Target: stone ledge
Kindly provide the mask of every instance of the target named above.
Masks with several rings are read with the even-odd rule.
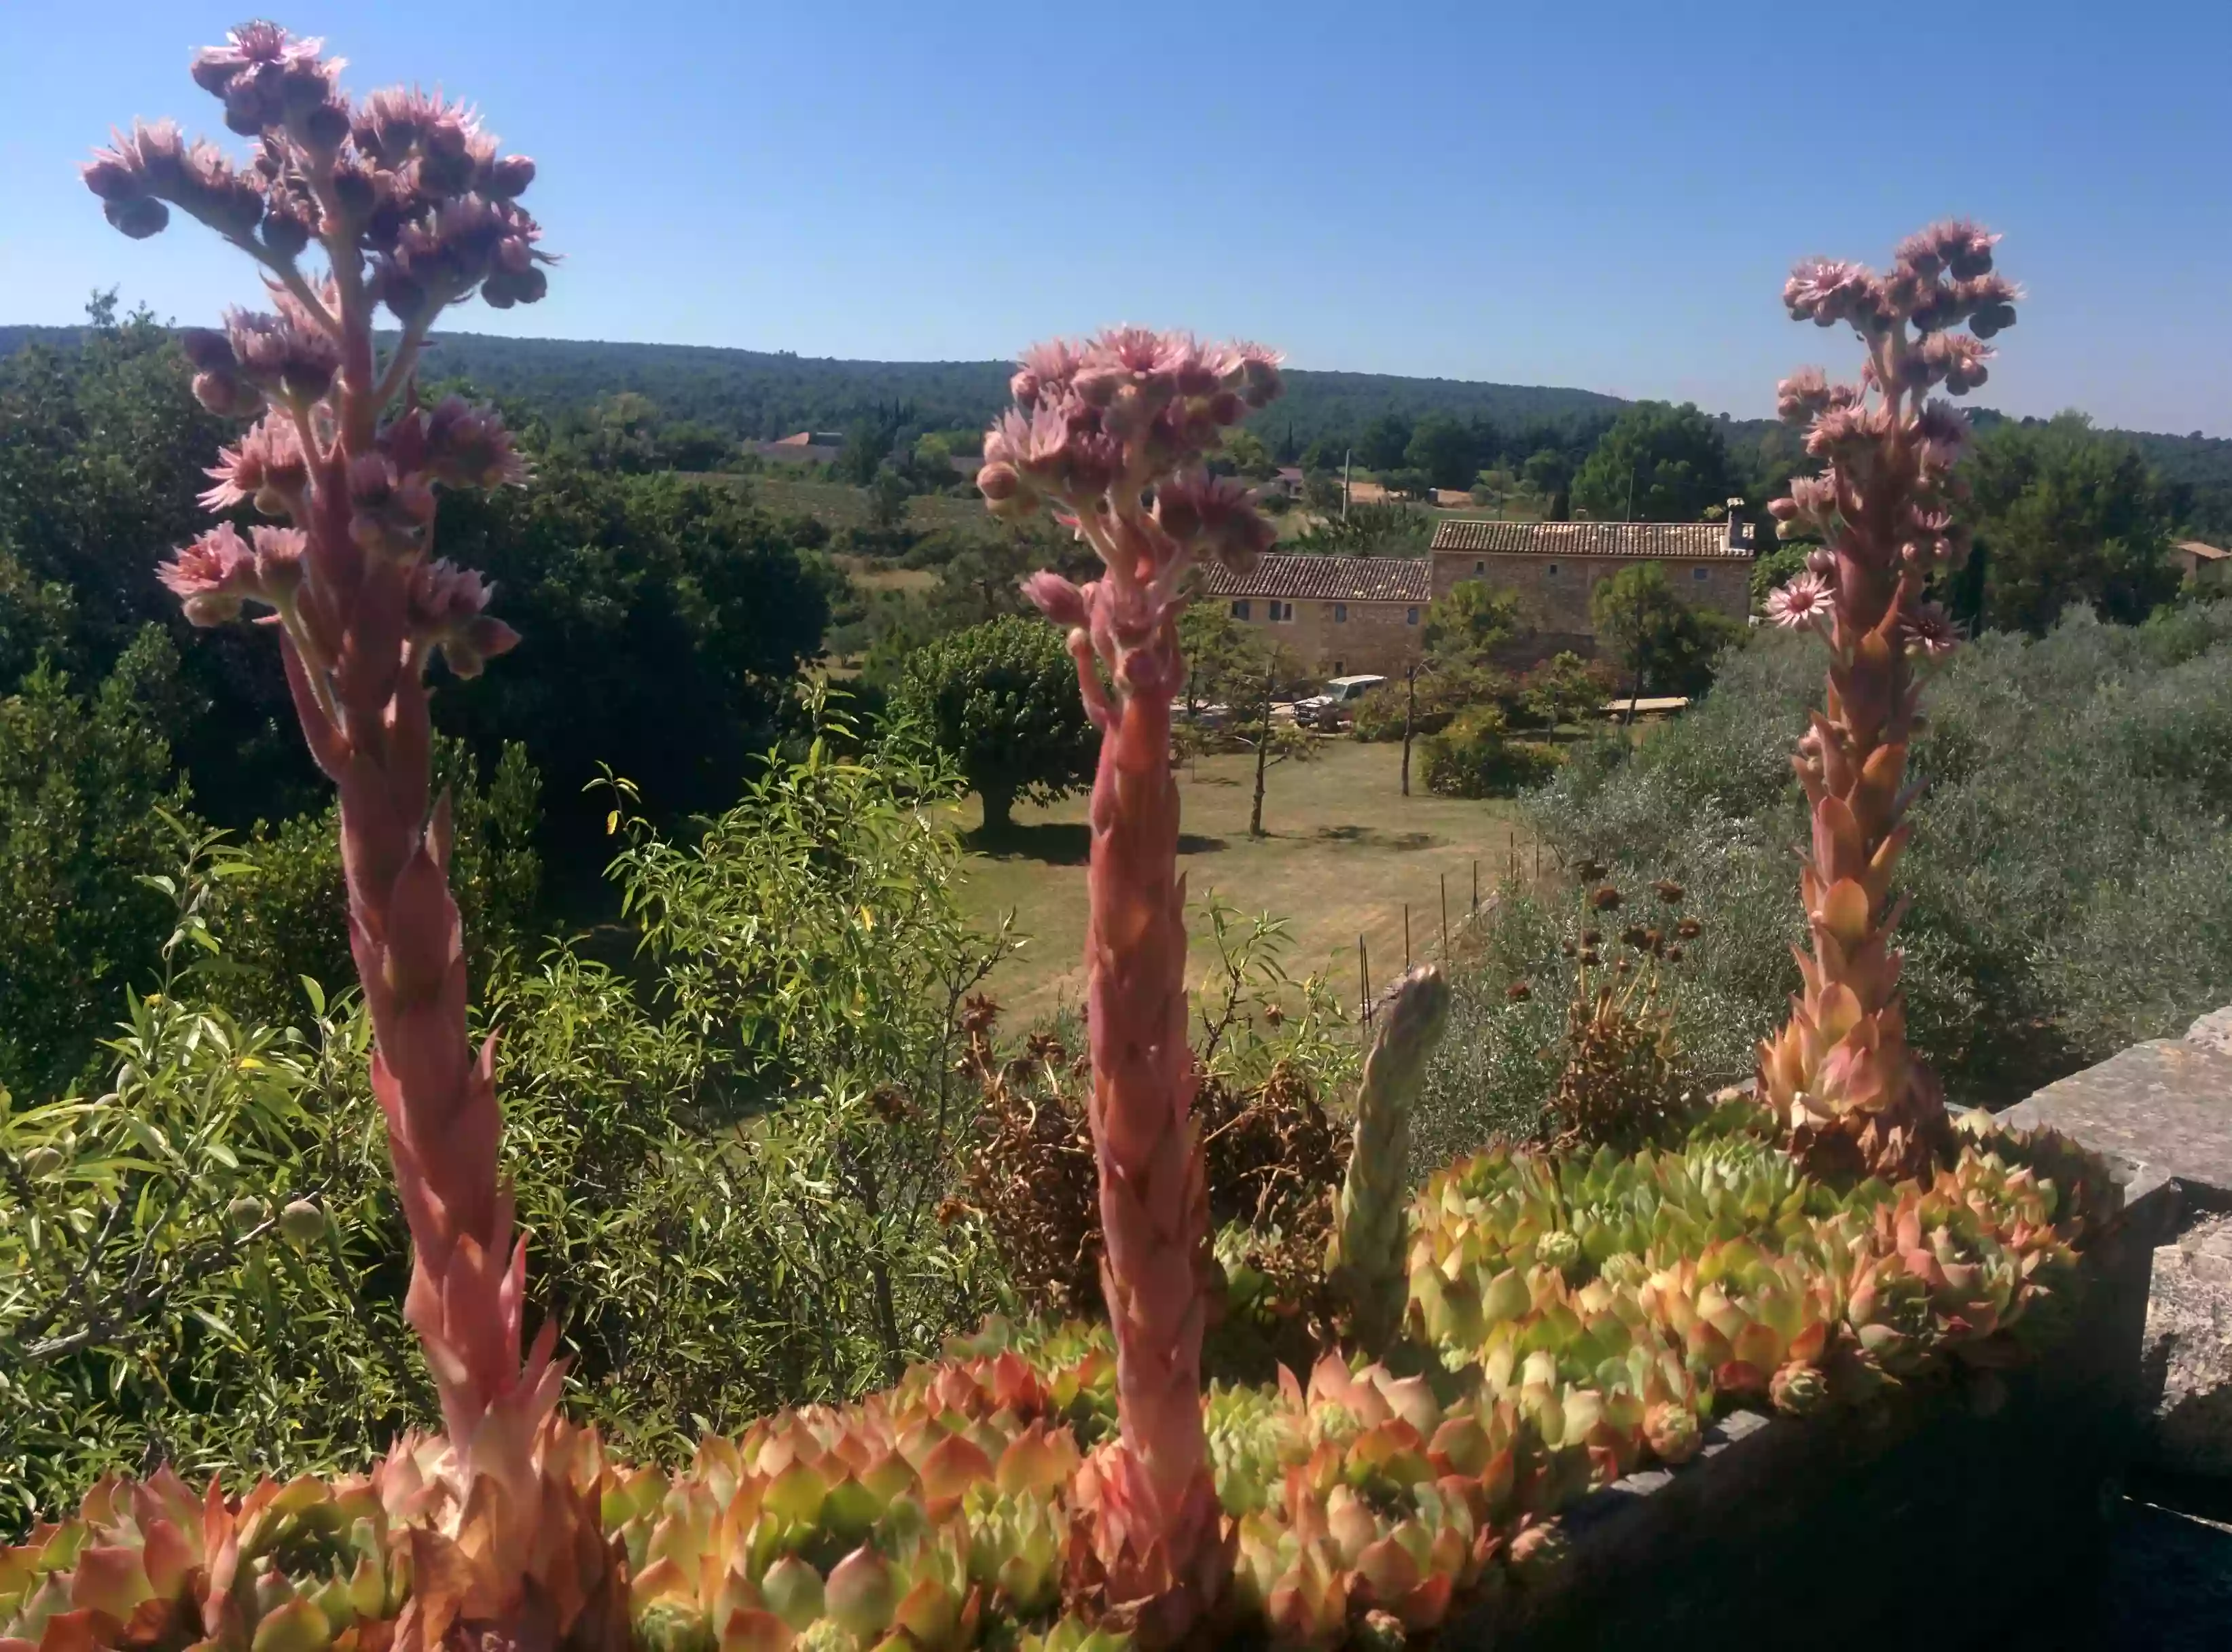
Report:
[[[2046,1124],[2082,1141],[2118,1166],[2119,1181],[2128,1176],[2127,1197],[2135,1197],[2165,1181],[2232,1192],[2232,1054],[2197,1041],[2160,1040],[2133,1046],[2092,1067],[2052,1084],[1999,1117],[2005,1124],[2023,1128]]]

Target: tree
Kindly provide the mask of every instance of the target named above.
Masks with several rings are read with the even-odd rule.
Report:
[[[1522,467],[1522,478],[1541,502],[1545,518],[1551,520],[1563,520],[1568,509],[1568,491],[1573,474],[1573,464],[1568,454],[1558,448],[1540,448],[1531,453]]]
[[[1422,642],[1426,657],[1437,665],[1480,665],[1501,645],[1521,632],[1524,626],[1516,594],[1508,589],[1491,588],[1483,580],[1471,579],[1461,581],[1430,604],[1423,620]]]
[[[1239,476],[1255,481],[1265,480],[1275,475],[1277,468],[1266,444],[1252,431],[1243,429],[1230,431],[1224,439],[1223,457]]]
[[[1423,472],[1433,487],[1456,489],[1470,487],[1483,456],[1474,432],[1447,414],[1431,414],[1418,423],[1402,459],[1406,467]]]
[[[871,526],[879,532],[889,534],[899,528],[906,520],[909,501],[914,490],[905,476],[888,463],[878,470],[868,489]]]
[[[1403,467],[1413,432],[1411,422],[1402,415],[1390,412],[1375,419],[1364,429],[1355,445],[1356,463],[1375,471]]]
[[[1632,563],[1597,586],[1590,597],[1592,618],[1597,636],[1628,681],[1629,721],[1634,715],[1632,702],[1649,689],[1678,696],[1699,693],[1711,682],[1713,657],[1743,634],[1743,628],[1716,612],[1692,608],[1676,594],[1658,562]]]
[[[1244,633],[1249,644],[1243,658],[1254,699],[1247,718],[1233,726],[1231,737],[1254,755],[1254,787],[1249,832],[1256,839],[1266,835],[1262,823],[1268,770],[1291,761],[1312,761],[1320,754],[1317,740],[1293,722],[1275,722],[1271,715],[1280,683],[1294,680],[1300,674],[1299,664],[1287,650],[1253,633]]]
[[[1729,457],[1720,425],[1692,405],[1644,401],[1625,411],[1601,438],[1572,480],[1573,509],[1598,521],[1691,522],[1702,520],[1708,508],[1723,505],[1733,491]]]
[[[984,830],[995,833],[1010,827],[1015,799],[1048,801],[1079,788],[1091,779],[1098,739],[1079,696],[1075,664],[1061,632],[1040,619],[1006,617],[932,641],[909,661],[892,702],[894,716],[914,721],[940,750],[951,755],[983,800]]]
[[[2069,606],[2090,607],[2112,621],[2133,623],[2175,594],[2179,579],[2169,554],[2170,515],[2164,489],[2135,447],[2120,438],[2096,431],[2086,416],[2071,411],[2043,424],[2001,423],[1980,437],[1972,468],[1982,586],[1982,618],[1989,625],[2042,635]]]

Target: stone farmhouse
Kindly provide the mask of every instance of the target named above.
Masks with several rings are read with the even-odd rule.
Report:
[[[1205,600],[1223,601],[1234,620],[1268,630],[1314,674],[1329,677],[1354,674],[1398,675],[1419,657],[1424,607],[1434,593],[1430,564],[1420,559],[1273,554],[1262,556],[1247,573],[1236,576],[1220,564],[1209,564]]]
[[[1456,520],[1439,524],[1426,559],[1267,554],[1244,576],[1210,566],[1204,599],[1223,601],[1236,621],[1268,629],[1317,675],[1400,674],[1420,657],[1424,606],[1468,579],[1513,592],[1533,632],[1520,645],[1519,665],[1567,650],[1589,658],[1596,650],[1590,597],[1597,586],[1632,563],[1657,561],[1674,590],[1694,606],[1716,610],[1740,621],[1749,617],[1755,544],[1739,501],[1732,501],[1726,521],[1672,523]]]

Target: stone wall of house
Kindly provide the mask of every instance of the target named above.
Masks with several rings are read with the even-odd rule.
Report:
[[[1503,554],[1489,555],[1444,551],[1433,555],[1433,591],[1438,598],[1465,580],[1478,579],[1517,593],[1522,614],[1538,629],[1593,636],[1590,602],[1595,586],[1612,578],[1628,561],[1619,558],[1535,556]],[[1671,588],[1692,606],[1717,611],[1738,620],[1746,619],[1750,610],[1750,560],[1742,558],[1684,560],[1667,558],[1659,560]]]
[[[1377,674],[1392,677],[1402,674],[1418,656],[1424,617],[1424,606],[1379,601],[1292,599],[1293,619],[1272,620],[1273,599],[1259,597],[1247,599],[1248,614],[1239,621],[1265,633],[1294,653],[1308,673],[1319,676]]]

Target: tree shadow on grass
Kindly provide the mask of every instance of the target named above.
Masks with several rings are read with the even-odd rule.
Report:
[[[1028,859],[1054,865],[1084,865],[1089,858],[1090,830],[1085,823],[1042,823],[1028,825],[1014,824],[1002,829],[980,828],[964,835],[962,841],[969,852],[997,860]],[[1223,839],[1183,832],[1178,844],[1180,854],[1215,853],[1228,846]]]
[[[1314,836],[1318,841],[1386,849],[1400,852],[1416,852],[1434,846],[1437,840],[1432,833],[1424,832],[1387,832],[1372,826],[1350,824],[1317,827]]]

